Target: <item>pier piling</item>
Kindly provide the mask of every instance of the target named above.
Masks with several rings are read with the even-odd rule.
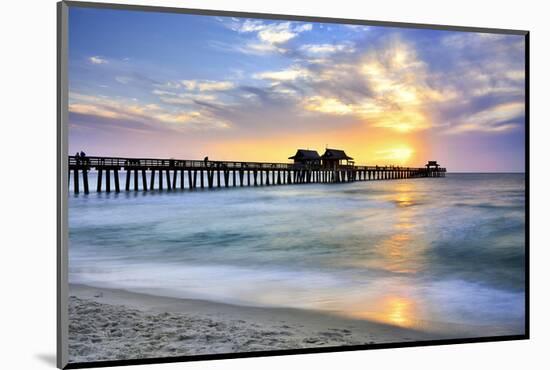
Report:
[[[106,192],[110,193],[111,189],[110,184],[110,169],[106,169],[105,173],[105,177],[106,183],[105,182],[106,188]]]
[[[145,168],[141,170],[142,180],[142,185],[143,191],[148,191],[147,184],[147,180]]]
[[[74,177],[73,175],[74,181],[74,193],[77,194],[79,193],[79,170],[75,168],[74,171]]]
[[[84,190],[85,194],[88,194],[89,192],[88,173],[88,171],[87,169],[83,169],[82,171],[83,179]]]
[[[102,175],[103,171],[100,167],[98,170],[97,179],[97,187],[96,191],[99,192],[103,191],[102,190]]]
[[[114,171],[115,188],[115,192],[120,192],[119,174],[119,170],[115,168]]]
[[[126,169],[126,175],[125,186],[125,190],[128,191],[130,190],[130,180],[131,174],[130,169]],[[100,171],[102,170],[97,170]]]

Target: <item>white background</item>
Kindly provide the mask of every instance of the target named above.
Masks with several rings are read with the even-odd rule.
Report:
[[[12,1],[2,3],[0,30],[1,95],[0,116],[0,197],[1,226],[0,231],[1,268],[0,367],[6,369],[53,369],[55,361],[56,316],[55,237],[56,211],[55,189],[56,183],[56,17],[55,0]],[[544,1],[468,0],[389,0],[381,1],[339,0],[322,2],[318,0],[278,0],[256,1],[250,0],[138,1],[132,3],[211,9],[439,24],[522,29],[531,30],[531,173],[532,219],[531,266],[532,340],[525,341],[306,355],[169,364],[139,367],[145,369],[271,369],[289,368],[390,369],[396,368],[429,369],[492,369],[549,368],[549,337],[550,295],[549,280],[550,247],[547,236],[548,184],[548,127],[550,48],[549,14]]]

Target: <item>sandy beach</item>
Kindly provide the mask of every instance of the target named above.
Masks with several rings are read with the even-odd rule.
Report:
[[[70,362],[79,362],[209,354],[353,345],[434,339],[434,335],[364,320],[355,320],[315,311],[281,308],[246,307],[199,300],[167,298],[112,289],[98,288],[72,284],[70,288],[69,311],[70,320],[69,337],[69,352]]]

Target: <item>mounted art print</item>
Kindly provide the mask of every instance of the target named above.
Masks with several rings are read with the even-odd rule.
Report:
[[[58,367],[69,368],[426,345],[528,338],[528,32],[522,31],[466,28],[308,17],[69,2],[59,3],[59,135],[58,212],[59,258]]]

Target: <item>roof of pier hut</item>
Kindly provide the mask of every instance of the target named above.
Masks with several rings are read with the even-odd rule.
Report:
[[[317,151],[313,150],[298,149],[295,155],[288,158],[289,159],[293,159],[312,160],[317,160],[321,158]]]
[[[344,150],[334,149],[329,149],[327,148],[325,152],[321,157],[321,158],[325,159],[346,160],[352,160],[353,158],[348,156],[345,152]]]

